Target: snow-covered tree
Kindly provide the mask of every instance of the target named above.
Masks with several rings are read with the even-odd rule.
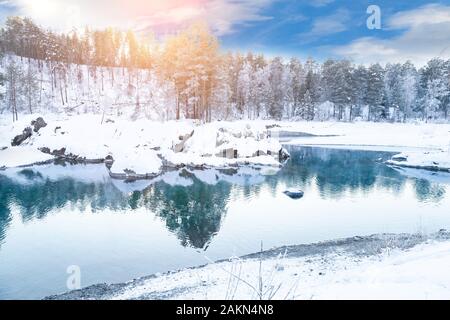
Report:
[[[18,121],[18,114],[20,110],[24,104],[23,93],[23,84],[24,72],[20,64],[19,64],[13,59],[9,59],[8,63],[6,67],[5,73],[7,93],[7,103],[8,107],[11,112],[13,117],[13,121]]]
[[[268,116],[274,119],[281,119],[283,115],[285,91],[284,80],[285,80],[284,69],[284,65],[282,60],[280,57],[276,57],[270,62],[269,67],[269,89],[267,105],[267,110]]]
[[[382,118],[385,118],[385,110],[383,106],[381,106],[384,98],[384,70],[380,64],[373,64],[368,68],[367,81],[367,89],[365,97],[365,102],[369,107],[369,111],[368,120],[378,121]]]
[[[413,111],[415,107],[418,96],[418,87],[419,83],[418,74],[417,70],[411,62],[407,62],[403,64],[401,72],[400,87],[401,94],[400,97],[400,106],[403,116],[403,123],[407,119],[413,116]]]

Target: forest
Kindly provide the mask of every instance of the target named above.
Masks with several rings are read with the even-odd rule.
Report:
[[[133,116],[164,120],[175,119],[197,119],[202,121],[243,119],[367,121],[405,122],[409,121],[448,122],[450,109],[450,60],[436,57],[423,66],[415,66],[412,62],[359,65],[344,59],[331,59],[319,62],[310,57],[304,62],[297,58],[269,57],[259,53],[225,52],[220,46],[220,41],[208,28],[206,24],[197,23],[171,36],[161,37],[114,29],[94,30],[89,29],[60,33],[41,27],[28,18],[9,17],[0,31],[1,91],[0,114],[10,114],[15,121],[21,114],[51,112],[60,113],[87,112],[121,114],[129,113]]]

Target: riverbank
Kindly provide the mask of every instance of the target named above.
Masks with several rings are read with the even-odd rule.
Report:
[[[447,271],[450,266],[450,233],[443,230],[437,233],[429,235],[419,234],[384,234],[365,237],[357,237],[308,245],[283,247],[246,256],[179,271],[153,275],[126,283],[110,285],[104,284],[95,285],[84,289],[50,297],[47,299],[106,299],[110,300],[147,299],[339,299],[450,299],[450,277]]]
[[[17,147],[10,147],[12,139],[23,132],[38,115],[23,117],[20,121],[12,123],[7,119],[0,119],[0,168],[18,167],[51,162],[55,158],[70,161],[102,162],[109,159],[114,160],[110,168],[112,176],[125,179],[129,177],[142,178],[153,178],[167,169],[178,169],[184,166],[194,168],[227,168],[243,166],[266,167],[279,167],[282,160],[289,156],[279,143],[287,144],[381,151],[408,152],[395,157],[388,164],[399,166],[444,171],[450,171],[450,124],[402,123],[287,122],[265,121],[261,120],[228,122],[219,121],[208,124],[202,124],[189,120],[161,122],[140,119],[132,121],[122,117],[106,117],[95,115],[64,116],[50,115],[42,116],[48,124]]]
[[[398,167],[444,172],[450,172],[450,124],[405,123],[352,123],[326,122],[318,123],[313,122],[301,123],[282,123],[278,129],[273,130],[272,135],[281,139],[287,139],[286,144],[309,146],[316,146],[351,149],[381,151],[393,151],[398,153],[385,163]]]
[[[94,163],[103,162],[107,163],[112,177],[121,179],[134,178],[153,178],[169,170],[176,170],[186,166],[195,169],[218,168],[236,168],[241,166],[266,167],[280,168],[281,164],[289,155],[282,147],[278,140],[268,137],[266,126],[260,122],[215,122],[207,124],[201,124],[194,121],[174,121],[162,122],[143,120],[132,121],[119,117],[105,117],[94,115],[63,116],[49,115],[40,117],[45,125],[36,130],[31,130],[32,121],[40,118],[36,116],[24,116],[20,121],[13,123],[3,120],[0,126],[0,168],[20,167],[45,163],[55,159],[72,163]],[[18,140],[20,145],[11,146],[13,139],[15,145]]]

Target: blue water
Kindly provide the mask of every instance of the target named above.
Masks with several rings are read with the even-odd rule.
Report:
[[[292,157],[278,174],[261,176],[243,175],[235,176],[233,172],[190,172],[185,170],[172,174],[172,179],[152,183],[144,181],[128,184],[111,180],[103,166],[46,166],[0,172],[0,299],[34,299],[66,291],[67,268],[73,265],[80,266],[82,287],[103,282],[113,283],[127,281],[140,276],[203,264],[209,261],[247,254],[260,250],[261,240],[265,248],[386,232],[434,232],[442,228],[450,228],[450,176],[417,170],[402,170],[391,168],[382,163],[393,154],[384,152],[354,151],[292,146],[289,150]],[[294,201],[282,193],[289,187],[296,187],[305,191],[305,198]],[[175,177],[179,185],[169,184]]]

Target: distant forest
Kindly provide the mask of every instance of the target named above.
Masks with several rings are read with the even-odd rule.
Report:
[[[9,17],[0,32],[1,73],[0,77],[1,93],[0,114],[11,112],[14,121],[22,114],[38,112],[104,112],[121,114],[131,110],[133,115],[164,119],[198,119],[204,121],[220,119],[287,119],[292,120],[383,121],[400,122],[417,120],[437,122],[449,120],[450,104],[450,60],[435,58],[419,69],[410,62],[381,64],[357,65],[348,60],[327,60],[321,63],[310,58],[303,62],[294,57],[288,60],[278,57],[268,58],[260,54],[223,52],[217,39],[204,24],[199,23],[162,40],[153,36],[141,37],[130,31],[126,32],[114,29],[73,31],[68,33],[57,33],[39,26],[27,18]]]

